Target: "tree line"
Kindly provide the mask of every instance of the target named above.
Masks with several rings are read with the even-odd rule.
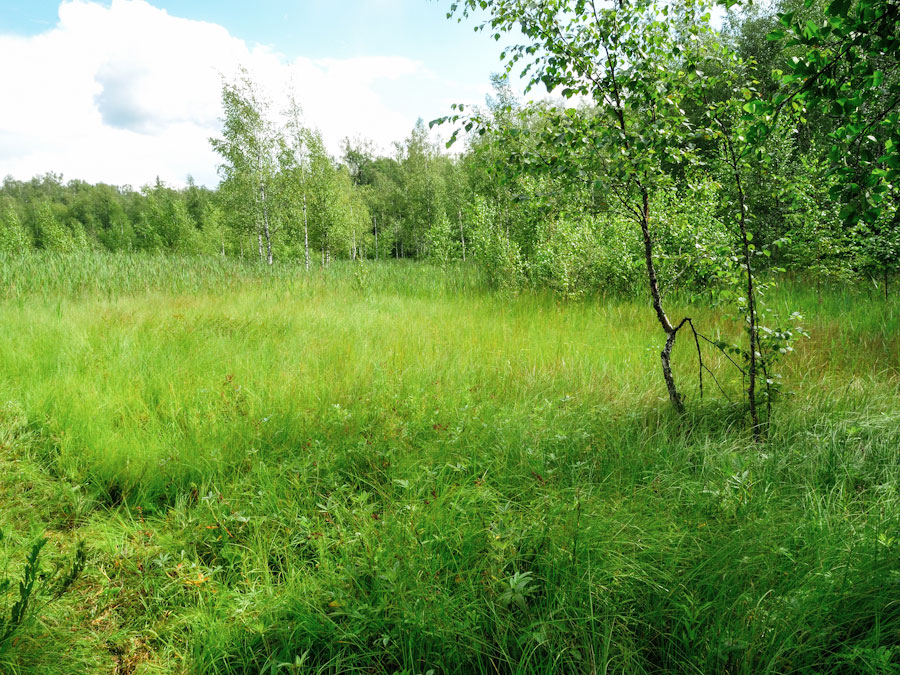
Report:
[[[160,181],[138,188],[64,179],[51,172],[24,182],[7,176],[0,186],[0,253],[11,255],[37,250],[67,252],[82,250],[134,251],[232,256],[271,263],[276,260],[324,266],[334,259],[426,258],[435,252],[429,230],[462,212],[457,186],[461,168],[458,160],[439,151],[420,121],[407,138],[395,144],[391,156],[378,156],[369,141],[345,139],[340,157],[330,155],[319,132],[299,125],[297,112],[281,129],[254,112],[250,119],[225,118],[223,137],[212,142],[223,154],[220,185],[213,189],[197,185],[189,178],[185,187],[173,187]],[[254,86],[247,81],[225,84],[223,96],[226,107],[246,105],[244,85]]]

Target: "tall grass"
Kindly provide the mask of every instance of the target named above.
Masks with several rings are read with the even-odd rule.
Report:
[[[84,252],[66,254],[37,252],[16,255],[0,252],[0,298],[21,301],[39,298],[53,299],[86,297],[114,299],[119,297],[156,291],[175,294],[206,292],[222,294],[241,289],[273,290],[278,291],[299,289],[340,292],[350,289],[374,289],[407,295],[428,296],[442,293],[465,294],[480,289],[480,275],[476,267],[431,268],[427,275],[420,274],[420,265],[407,261],[390,261],[389,265],[354,264],[342,260],[308,274],[300,261],[284,262],[271,267],[251,261],[215,256],[184,256],[172,254]]]
[[[0,527],[25,541],[37,530],[49,531],[62,560],[69,542],[84,537],[91,547],[84,578],[2,657],[11,672],[196,672],[554,673],[558,672],[889,673],[900,668],[900,397],[896,305],[785,286],[776,301],[807,312],[813,334],[785,364],[789,396],[777,407],[771,437],[762,447],[751,443],[741,409],[713,391],[700,401],[690,344],[678,346],[678,374],[691,398],[686,419],[670,413],[658,369],[659,340],[651,313],[642,301],[562,303],[542,295],[498,296],[483,292],[471,268],[442,270],[407,264],[347,265],[309,274],[289,264],[272,270],[228,261],[93,255],[8,261],[0,269],[0,399],[15,402],[17,433],[0,434]],[[683,306],[712,332],[735,328],[709,308]],[[726,392],[738,397],[742,383],[710,354]]]

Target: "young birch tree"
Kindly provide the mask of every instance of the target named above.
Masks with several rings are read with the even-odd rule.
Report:
[[[269,119],[269,104],[261,95],[245,70],[236,81],[223,83],[222,104],[224,112],[222,138],[210,138],[213,149],[222,156],[223,161],[219,166],[223,192],[229,195],[229,202],[249,205],[243,214],[251,219],[249,230],[256,232],[259,256],[269,264],[273,263],[273,238],[278,228],[273,218],[275,214],[273,189],[277,168],[277,151],[279,147],[279,132]]]
[[[448,16],[468,17],[483,11],[490,16],[479,28],[490,31],[498,41],[504,34],[520,34],[525,40],[506,49],[502,54],[508,72],[521,65],[531,87],[541,85],[567,99],[577,97],[595,104],[587,114],[578,109],[535,108],[546,119],[542,130],[515,164],[590,185],[608,197],[640,230],[649,291],[654,312],[666,338],[660,357],[663,375],[671,404],[680,412],[684,410],[683,397],[676,386],[670,360],[679,330],[692,320],[673,321],[664,308],[656,262],[652,196],[672,183],[670,168],[688,159],[694,134],[682,103],[701,75],[692,66],[695,51],[702,48],[701,33],[707,31],[708,19],[704,5],[688,0],[666,4],[645,0],[609,4],[588,0],[461,0],[451,3]],[[477,115],[465,117],[465,130],[484,129],[484,118]],[[500,132],[517,136],[524,131],[515,127]],[[462,113],[435,122],[461,120]]]
[[[281,192],[285,202],[284,209],[288,222],[292,223],[295,232],[302,226],[303,238],[304,263],[306,270],[310,269],[309,203],[310,177],[310,131],[303,125],[301,107],[292,95],[285,113],[286,121],[286,133],[283,138],[279,154],[280,176],[282,187]]]

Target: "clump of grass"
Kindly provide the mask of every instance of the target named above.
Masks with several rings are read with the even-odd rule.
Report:
[[[92,544],[82,581],[48,610],[40,625],[22,632],[12,668],[19,672],[377,672],[574,672],[889,673],[900,667],[900,458],[900,387],[893,304],[856,302],[851,308],[793,287],[783,289],[785,301],[807,313],[813,334],[785,364],[789,397],[779,403],[767,444],[752,444],[741,409],[719,396],[692,391],[686,419],[670,413],[657,373],[659,348],[651,314],[639,301],[564,303],[535,293],[503,298],[479,290],[477,275],[408,265],[342,266],[312,273],[286,266],[270,271],[233,262],[182,259],[180,276],[166,278],[173,262],[162,258],[53,258],[57,270],[32,278],[38,257],[3,278],[10,295],[0,306],[0,400],[14,401],[0,415],[1,474],[0,525],[24,538],[38,524]],[[696,372],[689,344],[675,357],[684,383]],[[715,330],[734,330],[710,309],[687,308]],[[710,355],[726,391],[739,396],[742,384]],[[109,266],[91,286],[56,278],[85,279],[92,264]]]

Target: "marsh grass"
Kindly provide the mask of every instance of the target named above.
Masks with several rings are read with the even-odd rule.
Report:
[[[63,560],[81,537],[91,548],[82,580],[24,631],[1,667],[13,672],[199,672],[551,673],[568,672],[889,673],[900,668],[900,371],[897,306],[849,289],[832,289],[821,298],[793,282],[772,300],[806,312],[812,335],[784,365],[790,395],[777,406],[769,443],[753,445],[740,409],[709,386],[699,401],[692,344],[677,346],[678,375],[690,397],[686,419],[669,412],[658,369],[659,338],[646,302],[597,300],[566,304],[533,292],[513,297],[484,293],[476,270],[396,264],[341,266],[307,275],[297,266],[260,267],[221,260],[87,255],[3,260],[0,270],[0,397],[15,414],[0,418],[0,525],[8,535],[5,555],[17,566],[28,537],[47,532],[49,558]],[[735,329],[712,308],[684,306],[711,332]],[[742,383],[709,353],[727,393],[737,400]]]

